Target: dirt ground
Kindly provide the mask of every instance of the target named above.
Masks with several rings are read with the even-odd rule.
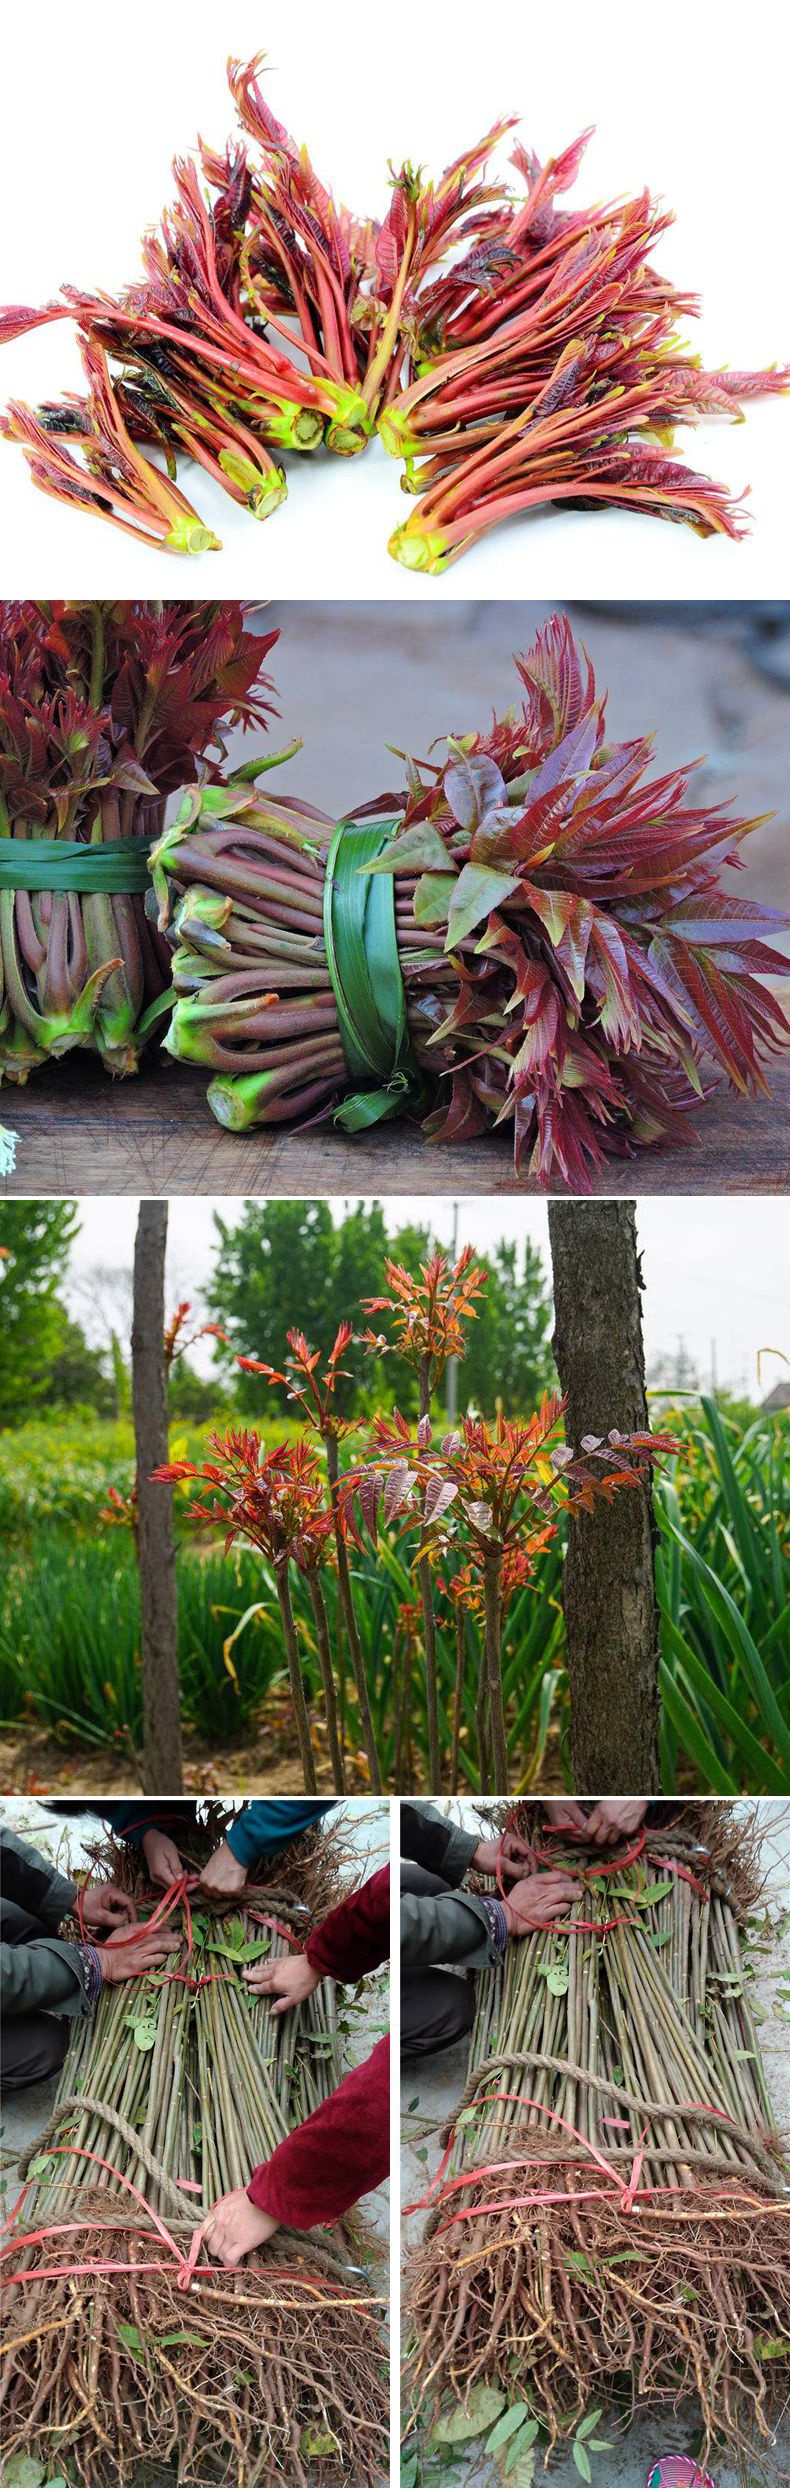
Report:
[[[81,1796],[141,1796],[143,1779],[125,1751],[61,1743],[46,1732],[23,1729],[15,1737],[0,1739],[0,1788],[6,1795],[55,1795],[61,1792]],[[303,1794],[303,1777],[298,1756],[273,1752],[271,1735],[235,1747],[209,1746],[192,1736],[184,1741],[184,1789],[195,1794],[236,1793],[265,1797]],[[329,1765],[317,1759],[318,1791],[329,1794],[333,1787]],[[362,1774],[354,1786],[363,1794],[367,1785]]]

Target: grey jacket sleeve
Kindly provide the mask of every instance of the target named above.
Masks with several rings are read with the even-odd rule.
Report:
[[[4,1935],[0,1948],[0,1992],[4,2014],[18,2016],[47,2007],[75,2017],[93,2012],[88,1994],[85,1962],[79,1945],[59,1938],[56,1931],[72,1909],[77,1888],[42,1854],[8,1827],[0,1827],[0,1906]],[[16,1920],[24,1928],[30,1918],[52,1933],[9,1941]]]
[[[497,1964],[499,1959],[483,1897],[461,1892],[435,1896],[403,1895],[401,1899],[401,1962],[408,1968],[455,1964],[476,1968]]]
[[[3,1900],[29,1913],[55,1931],[72,1910],[77,1890],[75,1883],[61,1874],[45,1856],[8,1827],[0,1825],[0,1895]]]
[[[79,1946],[52,1936],[12,1945],[4,1942],[0,1946],[0,1994],[3,2014],[12,2017],[47,2009],[75,2017],[85,2017],[94,2011],[87,1992],[82,1954]]]
[[[469,1867],[480,1838],[478,1834],[464,1831],[428,1804],[401,1802],[401,1849],[404,1857],[441,1876],[452,1886],[460,1885]]]

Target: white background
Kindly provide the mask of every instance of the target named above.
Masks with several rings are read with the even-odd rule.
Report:
[[[38,304],[52,297],[62,280],[114,290],[139,275],[139,235],[171,197],[170,159],[191,149],[197,132],[219,147],[234,128],[224,61],[270,43],[269,102],[341,197],[361,214],[387,211],[386,163],[407,157],[437,172],[503,112],[521,112],[521,138],[545,159],[594,121],[598,128],[572,199],[591,203],[648,186],[675,208],[677,224],[660,248],[661,269],[704,302],[693,340],[709,363],[742,368],[790,359],[790,315],[786,278],[786,88],[778,55],[779,10],[757,0],[729,42],[725,17],[694,1],[679,17],[575,0],[544,11],[515,0],[452,7],[428,0],[413,14],[388,7],[348,14],[305,0],[275,13],[254,0],[226,0],[222,10],[137,0],[131,13],[87,0],[77,14],[52,0],[5,9],[0,34],[3,212],[0,221],[0,300]],[[407,513],[397,466],[377,444],[358,460],[289,460],[289,502],[261,527],[199,473],[183,467],[184,488],[223,540],[223,552],[190,560],[147,549],[107,525],[42,497],[31,485],[21,453],[0,443],[0,591],[5,594],[215,594],[447,598],[457,596],[752,596],[787,592],[790,525],[786,477],[790,408],[781,400],[752,408],[744,425],[714,422],[685,437],[689,463],[750,494],[751,534],[744,544],[699,539],[685,528],[629,513],[543,513],[496,531],[438,581],[406,572],[386,554],[388,534]],[[65,323],[2,349],[0,399],[54,396],[81,383],[77,352]]]

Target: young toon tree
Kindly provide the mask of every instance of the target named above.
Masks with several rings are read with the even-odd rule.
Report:
[[[363,1337],[373,1351],[385,1355],[394,1347],[418,1376],[420,1427],[429,1420],[432,1396],[442,1381],[449,1358],[464,1356],[464,1324],[475,1318],[474,1300],[485,1284],[486,1274],[473,1260],[473,1250],[469,1246],[451,1269],[442,1253],[435,1254],[416,1278],[388,1257],[384,1267],[392,1295],[363,1300],[366,1313],[387,1313],[393,1318],[394,1342],[368,1328]],[[431,1787],[438,1792],[443,1782],[439,1724],[435,1621],[430,1551],[427,1547],[420,1553],[418,1564],[424,1631],[425,1679]]]
[[[443,1746],[438,1687],[434,1579],[445,1561],[455,1568],[449,1587],[455,1626],[456,1672],[451,1752],[457,1768],[469,1638],[482,1633],[483,1655],[475,1654],[479,1785],[506,1792],[509,1780],[507,1707],[502,1668],[502,1621],[515,1594],[529,1581],[535,1556],[556,1537],[563,1511],[588,1514],[627,1487],[640,1493],[650,1463],[676,1449],[673,1438],[610,1429],[606,1440],[585,1436],[577,1453],[562,1438],[563,1400],[545,1395],[538,1412],[523,1424],[499,1416],[494,1427],[473,1415],[435,1444],[429,1403],[450,1354],[458,1355],[485,1276],[467,1248],[453,1267],[438,1254],[413,1278],[392,1262],[385,1267],[391,1296],[366,1302],[366,1311],[392,1314],[394,1340],[367,1331],[360,1336],[373,1351],[395,1349],[415,1367],[420,1380],[419,1415],[414,1429],[399,1413],[374,1419],[361,1460],[340,1471],[337,1442],[350,1426],[334,1414],[331,1403],[352,1329],[342,1325],[325,1371],[300,1332],[289,1335],[291,1356],[283,1374],[254,1359],[238,1362],[276,1385],[284,1382],[324,1444],[326,1473],[322,1476],[309,1435],[267,1453],[257,1432],[213,1437],[209,1462],[164,1464],[155,1475],[161,1481],[204,1480],[213,1489],[212,1502],[191,1507],[191,1520],[223,1526],[227,1545],[240,1538],[261,1549],[275,1574],[306,1785],[315,1788],[315,1771],[289,1579],[292,1564],[308,1579],[333,1757],[338,1738],[333,1700],[327,1698],[329,1635],[320,1577],[322,1565],[337,1566],[344,1621],[369,1720],[370,1706],[348,1554],[349,1543],[365,1555],[381,1531],[397,1530],[416,1540],[428,1726],[428,1768],[432,1788],[443,1788]],[[374,1739],[376,1786],[382,1785]]]

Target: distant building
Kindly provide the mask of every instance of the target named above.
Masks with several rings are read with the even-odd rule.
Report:
[[[771,1414],[790,1408],[790,1382],[781,1381],[776,1384],[760,1406],[764,1413]]]

